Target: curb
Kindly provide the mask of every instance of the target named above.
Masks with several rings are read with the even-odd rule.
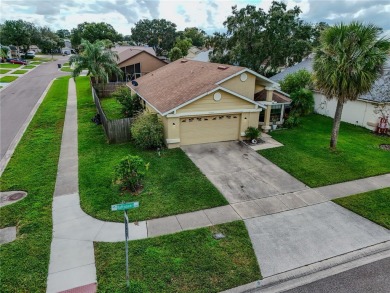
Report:
[[[18,144],[23,136],[35,114],[42,102],[55,79],[53,79],[48,85],[35,105],[28,116],[16,135],[12,141],[9,147],[4,156],[0,161],[0,175],[1,177],[3,173],[15,150]]]
[[[257,292],[268,293],[281,292],[295,288],[327,277],[332,276],[351,269],[389,257],[390,257],[390,241],[386,241],[370,246],[366,247],[314,263],[269,277],[244,285],[223,291],[223,293],[248,293]]]

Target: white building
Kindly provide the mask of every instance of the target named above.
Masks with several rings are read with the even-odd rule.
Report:
[[[344,105],[341,120],[352,124],[361,126],[374,131],[379,121],[378,115],[374,113],[377,106],[384,103],[390,107],[390,58],[388,58],[382,75],[374,84],[369,93],[359,97],[356,101],[349,101]],[[328,100],[321,93],[314,91],[315,110],[316,113],[331,117],[333,118],[335,113],[337,103],[337,99]],[[313,62],[313,58],[308,58],[293,66],[286,69],[280,73],[270,78],[272,80],[278,82],[284,79],[287,75],[295,72],[301,69],[305,69],[310,72],[313,71],[312,66]]]

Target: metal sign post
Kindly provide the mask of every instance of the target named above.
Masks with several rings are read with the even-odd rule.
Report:
[[[111,210],[114,211],[119,211],[123,210],[124,212],[125,235],[125,245],[126,265],[126,282],[128,289],[130,285],[129,271],[128,254],[128,240],[129,236],[128,225],[129,221],[127,213],[128,208],[129,209],[138,208],[139,206],[139,202],[128,202],[130,203],[125,203],[114,205],[111,206]]]
[[[127,210],[124,210],[124,214],[125,230],[125,245],[126,263],[126,279],[127,287],[129,287],[129,272],[128,255],[128,219]]]

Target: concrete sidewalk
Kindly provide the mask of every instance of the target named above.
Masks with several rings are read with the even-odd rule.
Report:
[[[78,160],[77,111],[76,90],[74,80],[70,78],[69,85],[69,93],[56,183],[53,202],[53,235],[47,284],[47,292],[59,292],[72,289],[86,292],[86,288],[92,292],[96,292],[96,271],[93,245],[93,241],[110,242],[124,241],[124,224],[100,221],[84,213],[81,209],[78,186]],[[312,189],[308,188],[265,197],[235,202],[230,205],[151,220],[130,224],[129,231],[129,239],[133,240],[146,238],[225,223],[237,220],[245,220],[249,230],[257,226],[259,220],[267,224],[273,219],[296,218],[295,213],[300,214],[310,206],[311,214],[315,216],[321,209],[322,204],[337,195],[342,194],[342,196],[353,194],[358,190],[366,191],[390,186],[390,174],[378,176],[339,184],[334,186]],[[386,240],[388,235],[375,225],[364,223],[365,227],[378,230],[376,241]],[[362,186],[361,190],[355,187]],[[272,274],[271,268],[268,274]]]

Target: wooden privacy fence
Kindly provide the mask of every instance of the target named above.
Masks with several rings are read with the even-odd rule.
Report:
[[[130,130],[130,126],[133,118],[125,118],[113,120],[109,120],[105,114],[101,106],[100,100],[93,86],[92,91],[94,101],[98,112],[100,116],[100,119],[104,129],[107,138],[109,143],[119,143],[129,141],[131,138]]]

